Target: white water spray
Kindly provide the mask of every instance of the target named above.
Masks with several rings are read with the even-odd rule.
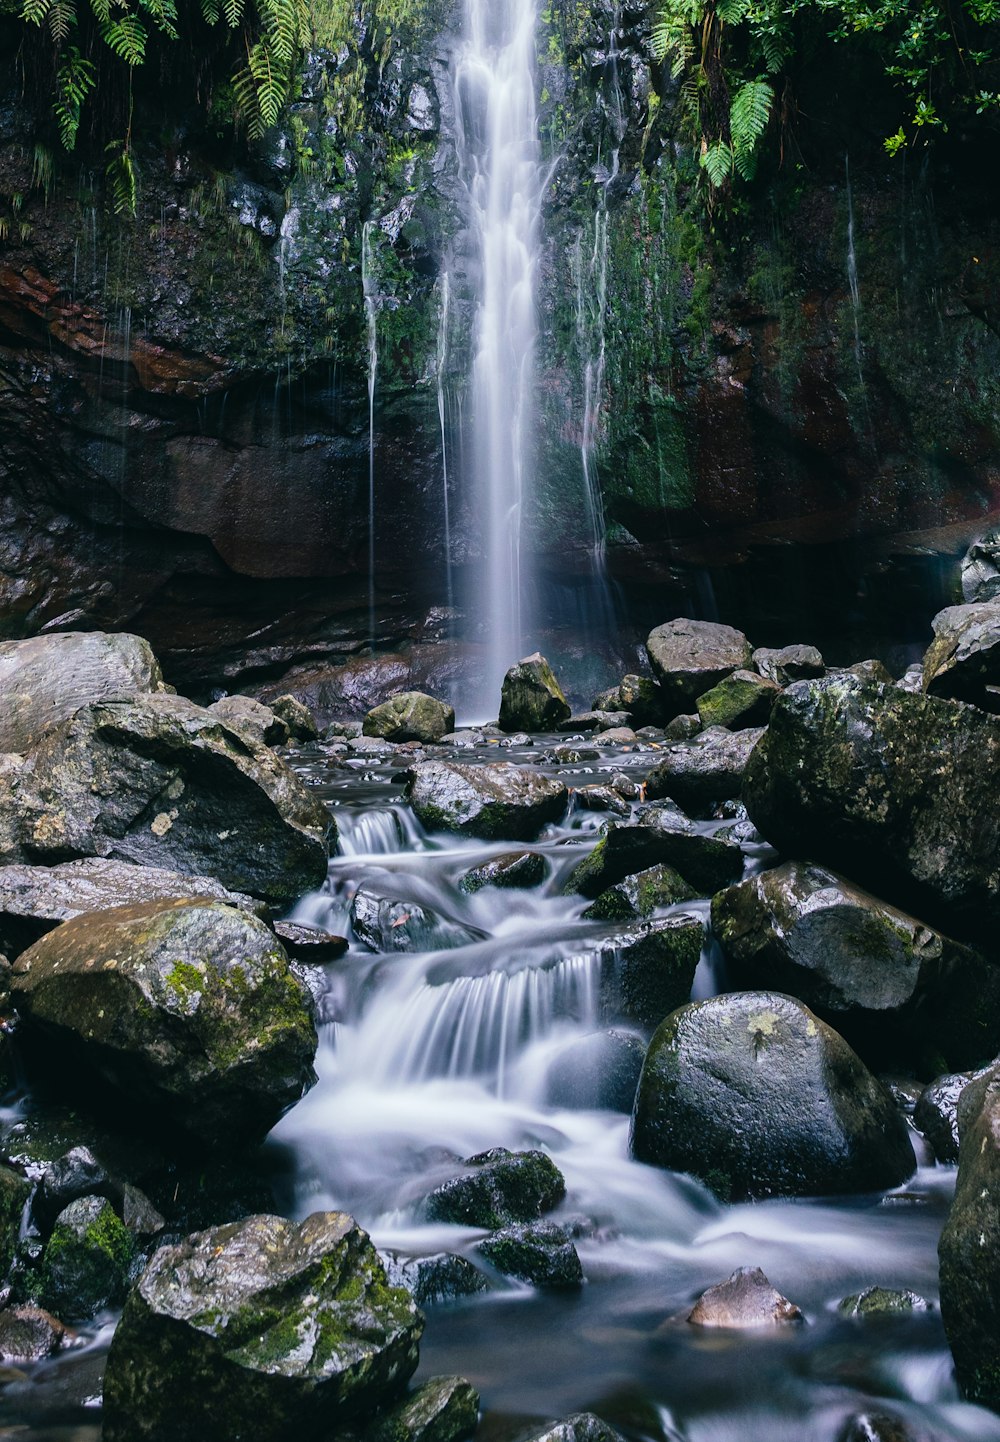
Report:
[[[368,572],[369,641],[373,646],[375,641],[375,401],[378,367],[378,341],[377,326],[379,301],[374,262],[373,237],[376,223],[369,221],[364,224],[362,234],[362,279],[365,311],[368,331],[369,460]]]
[[[522,655],[529,622],[525,602],[527,582],[522,549],[522,519],[530,480],[536,323],[535,287],[539,263],[539,221],[543,188],[535,93],[535,36],[538,0],[466,0],[466,31],[456,70],[459,157],[468,192],[471,225],[481,267],[480,306],[477,320],[474,377],[474,439],[475,509],[482,531],[486,576],[477,578],[467,599],[473,632],[487,640],[487,661],[474,700],[484,711],[495,710],[500,683],[508,666]]]
[[[452,568],[452,547],[451,536],[447,431],[446,380],[449,355],[449,335],[451,290],[450,277],[447,270],[440,280],[440,307],[436,362],[437,398],[441,441],[443,516],[445,533],[445,554],[447,603],[450,613],[454,604]]]

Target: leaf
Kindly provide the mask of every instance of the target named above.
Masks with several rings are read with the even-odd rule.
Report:
[[[102,30],[103,38],[111,50],[120,58],[133,67],[143,63],[147,36],[146,29],[138,16],[127,14],[119,19],[111,20]]]
[[[762,79],[746,82],[732,97],[730,123],[734,156],[747,158],[752,155],[768,123],[774,98],[774,93],[770,84]]]
[[[734,159],[732,148],[723,141],[718,141],[710,145],[706,146],[701,157],[701,165],[705,170],[713,187],[718,188],[728,181],[733,171]]]
[[[135,214],[137,202],[137,177],[127,142],[123,141],[112,141],[105,149],[105,153],[111,155],[111,159],[106,163],[105,174],[110,190],[113,207],[116,214]]]
[[[73,46],[65,49],[63,63],[56,72],[56,98],[53,106],[61,141],[65,149],[73,150],[79,126],[82,106],[87,95],[95,86],[95,67],[91,62],[83,58],[78,48]]]

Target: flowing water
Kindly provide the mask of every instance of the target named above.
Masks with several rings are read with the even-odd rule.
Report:
[[[381,955],[354,938],[348,956],[323,970],[319,1083],[274,1133],[289,1159],[285,1207],[297,1216],[325,1206],[353,1211],[383,1249],[408,1256],[472,1252],[481,1232],[427,1221],[421,1201],[463,1158],[493,1146],[545,1148],[565,1175],[569,1194],[552,1219],[572,1229],[587,1281],[578,1295],[545,1294],[495,1277],[484,1295],[429,1309],[420,1374],[461,1373],[481,1388],[489,1438],[515,1436],[522,1422],[592,1407],[635,1439],[687,1438],[692,1442],[834,1442],[854,1414],[873,1411],[906,1420],[918,1439],[1000,1439],[1000,1419],[958,1401],[938,1312],[862,1324],[837,1315],[837,1300],[877,1282],[937,1298],[936,1240],[953,1188],[953,1170],[924,1163],[908,1185],[888,1195],[722,1206],[697,1182],[630,1161],[627,1115],[593,1105],[593,1053],[585,1042],[602,1029],[601,979],[614,953],[614,927],[581,918],[584,902],[561,894],[568,871],[595,843],[602,816],[578,809],[531,847],[545,858],[548,880],[537,890],[464,892],[457,885],[467,869],[509,847],[426,834],[402,801],[397,762],[367,753],[332,768],[316,757],[306,765],[309,780],[336,810],[342,838],[324,890],[300,903],[295,918],[350,933],[351,901],[360,886],[398,902],[397,919],[422,907],[423,923],[407,947],[388,930]],[[769,1335],[705,1334],[682,1320],[697,1294],[741,1266],[756,1265],[806,1313],[807,1323]],[[645,775],[651,753],[587,747],[582,759],[560,761],[542,743],[521,753],[490,747],[462,752],[462,761],[520,759],[579,786],[618,773]],[[709,995],[721,984],[720,962],[707,943],[695,993]],[[766,847],[746,847],[749,869],[768,863]],[[708,913],[704,902],[673,909]]]
[[[473,683],[475,708],[485,715],[512,657],[522,656],[531,621],[524,600],[531,590],[522,540],[522,521],[532,467],[534,359],[536,335],[536,287],[539,258],[539,223],[543,184],[535,95],[535,34],[538,0],[466,0],[465,32],[455,63],[458,149],[479,273],[473,384],[472,503],[482,541],[483,562],[465,597],[471,635],[486,642],[486,660],[482,675]]]
[[[379,300],[377,276],[375,271],[373,241],[376,223],[369,221],[364,224],[362,232],[362,282],[368,341],[369,458],[368,519],[368,575],[369,641],[373,646],[375,641],[375,532],[376,510],[375,481],[375,402],[379,362],[378,341],[378,320]]]

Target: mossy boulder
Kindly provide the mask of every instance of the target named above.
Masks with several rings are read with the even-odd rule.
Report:
[[[488,887],[507,889],[525,889],[537,887],[544,881],[547,869],[544,857],[537,852],[525,851],[512,851],[493,857],[466,872],[459,881],[459,889],[469,895]]]
[[[960,1386],[969,1400],[997,1410],[1000,1406],[1000,1210],[996,1205],[1000,1187],[1000,1066],[995,1066],[963,1089],[957,1110],[960,1139],[959,1169],[954,1200],[939,1242],[940,1295],[942,1316]]]
[[[59,1214],[44,1250],[36,1297],[42,1306],[68,1322],[86,1321],[105,1308],[122,1304],[128,1289],[131,1267],[136,1255],[136,1241],[105,1197],[89,1196],[74,1201]]]
[[[266,1214],[200,1233],[157,1251],[128,1299],[109,1354],[104,1382],[104,1442],[230,1442],[285,1442],[289,1436],[319,1442],[373,1416],[401,1394],[416,1367],[423,1319],[408,1291],[388,1286],[382,1265],[366,1233],[344,1213],[316,1213],[299,1225]]]
[[[336,833],[329,813],[271,749],[249,739],[218,716],[174,695],[153,695],[140,700],[88,705],[48,732],[17,768],[16,784],[0,788],[0,862],[54,863],[92,855],[215,878],[228,888],[280,903],[293,899],[325,880],[329,846]]]
[[[781,648],[759,648],[754,650],[752,660],[761,676],[783,687],[800,680],[821,678],[825,673],[825,664],[822,654],[813,645],[795,644]]]
[[[413,691],[399,694],[368,712],[363,721],[363,735],[399,743],[416,741],[428,744],[439,742],[442,737],[454,731],[455,725],[454,708],[423,692]]]
[[[595,898],[628,877],[662,864],[677,869],[700,895],[708,895],[740,876],[743,869],[743,853],[735,841],[704,834],[671,802],[645,807],[632,825],[609,824],[606,833],[588,857],[579,863],[566,882],[566,892]]]
[[[694,815],[709,815],[719,802],[738,799],[741,795],[744,775],[755,748],[764,733],[760,728],[749,728],[733,732],[717,725],[687,741],[670,744],[646,780],[646,795],[651,799],[670,798]]]
[[[996,864],[998,821],[996,776],[1000,773],[1000,720],[975,708],[864,681],[848,674],[792,685],[776,703],[767,732],[752,756],[745,775],[743,796],[749,815],[761,834],[785,855],[806,855],[847,875],[877,894],[961,935],[993,932],[1000,917],[1000,871]]]
[[[507,733],[526,732],[530,734],[555,730],[571,716],[571,708],[547,660],[537,652],[508,669],[502,685],[499,725]]]
[[[50,933],[21,956],[16,965],[11,989],[29,1041],[33,1038],[50,1068],[54,1048],[77,1095],[100,1099],[103,1084],[110,1083],[127,1105],[152,1107],[174,1130],[209,1146],[236,1146],[262,1137],[316,1079],[311,1065],[318,1045],[310,998],[290,971],[286,954],[272,932],[258,919],[218,902],[198,899],[156,902],[81,916]]]
[[[794,862],[759,874],[716,895],[712,904],[713,928],[728,961],[731,981],[736,988],[772,988],[795,995],[838,1029],[870,1064],[885,1068],[894,1058],[921,1068],[927,1058],[942,1058],[952,1069],[970,1067],[993,1058],[1000,1049],[1000,968],[977,952],[873,896],[825,868]]]
[[[477,1244],[477,1252],[502,1274],[544,1289],[575,1289],[583,1284],[583,1271],[576,1248],[560,1228],[550,1223],[507,1226]]]
[[[698,1176],[723,1200],[877,1191],[900,1184],[914,1171],[916,1163],[904,1121],[886,1088],[869,1072],[843,1039],[796,1000],[771,991],[724,995],[680,1008],[662,1023],[651,1042],[640,1080],[632,1125],[631,1150],[637,1160]]]
[[[660,864],[626,877],[599,895],[582,913],[586,918],[613,921],[626,921],[650,918],[657,909],[694,899],[698,894],[672,866]]]
[[[993,600],[949,607],[937,614],[933,621],[934,638],[925,655],[923,663],[923,687],[929,694],[980,703],[985,697],[986,687],[1000,684],[1000,601]]]
[[[737,730],[765,725],[780,689],[776,684],[751,671],[738,670],[698,697],[696,704],[699,717],[704,728],[721,727]]]
[[[593,702],[594,711],[624,712],[634,726],[658,725],[663,721],[665,714],[665,704],[663,695],[657,682],[648,677],[632,674],[624,676],[618,686],[600,694]]]
[[[291,694],[285,693],[269,701],[269,708],[286,726],[291,740],[300,743],[307,743],[317,740],[319,735],[318,724],[311,710],[303,701]]]
[[[469,1171],[440,1185],[427,1197],[426,1210],[431,1220],[495,1230],[511,1223],[533,1221],[554,1208],[565,1196],[565,1182],[557,1167],[545,1153],[536,1150],[513,1153],[504,1148],[495,1148],[467,1159],[464,1164]]]
[[[505,763],[477,765],[435,761],[418,764],[407,773],[407,796],[420,822],[430,830],[450,830],[488,840],[533,840],[547,823],[561,819],[567,806],[568,792],[564,783],[541,775],[538,771]]]
[[[479,1417],[479,1394],[466,1380],[456,1377],[439,1377],[431,1379],[394,1407],[377,1418],[364,1432],[364,1442],[456,1442],[471,1437],[477,1428]]]
[[[680,618],[655,628],[648,637],[646,647],[652,669],[660,687],[665,704],[663,719],[693,710],[697,698],[732,672],[741,669],[749,669],[752,663],[752,649],[744,634],[731,627],[717,623]]]
[[[872,1286],[857,1294],[853,1294],[842,1299],[838,1305],[838,1311],[844,1316],[861,1319],[877,1317],[905,1317],[930,1310],[930,1304],[926,1299],[911,1291]]]
[[[631,1022],[642,1028],[653,1029],[670,1013],[689,1000],[704,940],[704,925],[698,916],[681,913],[637,926],[611,942],[609,959],[601,978],[600,1001],[603,1014],[610,1019]]]
[[[65,632],[0,643],[0,695],[4,696],[0,717],[0,752],[27,752],[47,729],[66,720],[87,703],[155,693],[163,687],[160,667],[148,643],[137,635],[96,632]]]

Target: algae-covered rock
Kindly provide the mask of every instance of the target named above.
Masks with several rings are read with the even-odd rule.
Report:
[[[135,1240],[106,1198],[90,1196],[73,1201],[58,1217],[44,1250],[37,1296],[41,1305],[69,1322],[86,1320],[103,1309],[122,1303],[128,1288],[130,1268],[136,1255]]]
[[[752,661],[752,648],[743,633],[723,624],[685,619],[677,619],[655,628],[648,637],[646,647],[654,674],[659,683],[666,707],[663,718],[692,711],[697,698],[733,671],[750,668]]]
[[[499,721],[502,730],[509,733],[524,731],[530,734],[554,730],[571,715],[571,708],[547,660],[537,652],[510,668],[503,680]]]
[[[262,1137],[315,1080],[312,1063],[318,1045],[309,997],[291,973],[285,952],[271,931],[258,919],[213,900],[164,901],[80,916],[52,932],[23,954],[16,965],[11,988],[27,1033],[47,1048],[54,1043],[62,1065],[82,1068],[72,1083],[84,1095],[100,1082],[115,1085],[128,1105],[149,1105],[178,1130],[206,1144],[229,1146]]]
[[[710,1288],[702,1294],[687,1319],[692,1325],[743,1330],[803,1321],[801,1309],[776,1290],[760,1268],[743,1267],[734,1272],[727,1281]]]
[[[583,913],[586,918],[613,921],[625,921],[649,918],[657,909],[695,898],[698,894],[672,866],[660,864],[626,877],[600,894]]]
[[[104,1437],[107,1442],[253,1442],[321,1442],[357,1421],[368,1421],[403,1391],[417,1364],[423,1320],[408,1292],[388,1286],[380,1261],[365,1232],[343,1213],[316,1213],[300,1225],[272,1216],[257,1216],[195,1235],[157,1251],[128,1299],[108,1357],[104,1394]]]
[[[364,1442],[456,1442],[472,1436],[478,1424],[479,1412],[479,1393],[465,1380],[458,1377],[439,1377],[430,1379],[397,1405],[378,1417],[364,1432]]]
[[[671,744],[646,779],[646,795],[651,799],[670,798],[693,814],[708,816],[719,802],[738,799],[741,795],[744,775],[754,750],[764,733],[761,729],[752,727],[734,732],[715,725],[689,741]]]
[[[89,703],[154,693],[162,687],[161,669],[148,643],[136,635],[95,632],[65,632],[0,643],[0,752],[26,752],[37,742],[45,730],[65,720]]]
[[[445,1252],[413,1257],[391,1252],[382,1254],[387,1276],[391,1285],[407,1288],[419,1306],[424,1307],[443,1304],[488,1290],[489,1282],[484,1273],[463,1256]]]
[[[407,796],[420,822],[429,829],[451,830],[489,840],[533,840],[548,822],[558,820],[566,810],[568,795],[565,783],[545,777],[535,770],[501,762],[477,766],[435,761],[418,764],[408,772]]]
[[[176,696],[157,695],[139,700],[88,705],[48,732],[18,768],[17,785],[0,788],[0,861],[34,863],[97,856],[215,878],[228,888],[277,902],[293,899],[325,879],[330,839],[336,835],[330,814],[270,748],[251,741],[216,715]]]
[[[743,868],[743,853],[735,841],[708,835],[701,831],[670,802],[644,808],[633,825],[609,824],[607,832],[588,857],[579,863],[566,882],[565,891],[594,898],[629,877],[658,865],[666,865],[676,869],[700,895],[708,895],[741,875]]]
[[[602,1012],[610,1018],[621,1019],[652,1030],[670,1013],[689,1000],[704,940],[704,926],[699,916],[681,913],[637,926],[615,939],[609,947],[611,961],[602,974],[600,998]]]
[[[446,735],[453,732],[455,727],[455,713],[452,707],[419,690],[400,694],[368,712],[363,721],[363,735],[398,742],[417,741],[428,744],[439,742]]]
[[[583,1284],[583,1271],[576,1248],[560,1228],[550,1223],[508,1226],[477,1244],[477,1252],[502,1274],[546,1289],[572,1289]]]
[[[721,727],[737,730],[765,725],[781,688],[777,684],[751,671],[737,670],[697,698],[698,715],[704,728]]]
[[[842,1299],[838,1306],[838,1312],[848,1317],[865,1319],[873,1317],[909,1316],[915,1312],[927,1312],[931,1305],[926,1299],[911,1291],[872,1286],[857,1294],[853,1294]]]
[[[273,699],[269,704],[271,711],[286,725],[291,739],[301,743],[307,743],[318,739],[319,729],[316,720],[308,706],[292,694],[283,694]]]
[[[751,758],[744,782],[744,801],[752,821],[764,837],[786,855],[804,855],[844,873],[879,895],[932,921],[991,936],[1000,917],[1000,871],[996,864],[998,821],[996,776],[1000,773],[1000,720],[972,707],[838,675],[816,682],[801,682],[789,688],[775,706],[768,730]]]
[[[890,1046],[918,1064],[924,1055],[939,1057],[956,1069],[992,1059],[1000,1049],[1000,969],[977,952],[874,897],[827,869],[794,862],[759,874],[715,896],[712,906],[713,928],[727,958],[733,985],[749,989],[763,987],[791,993],[836,1027],[872,1064],[883,1064]]]
[[[565,1195],[565,1182],[557,1167],[545,1153],[537,1150],[513,1153],[503,1148],[496,1148],[466,1159],[467,1172],[440,1185],[427,1197],[427,1213],[432,1220],[493,1229],[501,1228],[511,1223],[533,1221],[559,1204]]]
[[[641,1161],[696,1175],[722,1199],[877,1191],[899,1184],[915,1170],[915,1161],[906,1126],[886,1088],[874,1078],[842,1038],[797,1001],[777,993],[755,992],[720,996],[680,1008],[663,1022],[652,1039],[640,1080],[632,1126],[631,1151]]]
[[[7,1275],[18,1243],[23,1212],[31,1190],[30,1184],[20,1173],[5,1165],[0,1165],[0,1282]]]
[[[459,889],[470,895],[486,887],[495,887],[505,889],[528,889],[540,885],[545,878],[547,868],[544,857],[538,853],[529,851],[512,851],[493,857],[466,872],[459,881]]]

